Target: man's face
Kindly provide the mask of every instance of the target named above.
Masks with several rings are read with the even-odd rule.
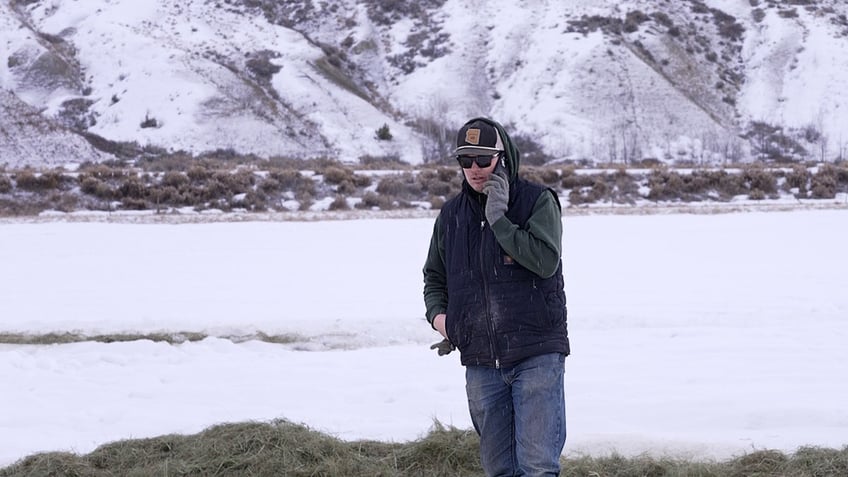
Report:
[[[473,159],[470,167],[462,169],[466,180],[473,189],[478,192],[482,192],[484,184],[487,182],[497,165],[498,155],[494,153],[493,155],[479,156],[466,156],[464,157]],[[485,167],[480,167],[477,161],[484,162],[491,159],[491,163]]]

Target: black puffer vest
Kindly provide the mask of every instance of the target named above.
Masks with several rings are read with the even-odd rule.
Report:
[[[554,352],[569,354],[566,302],[561,260],[554,276],[544,279],[517,263],[503,251],[485,219],[484,210],[484,196],[474,191],[464,182],[463,191],[441,208],[447,277],[448,303],[446,327],[449,340],[460,350],[462,364],[494,367],[511,366],[528,357]],[[513,223],[524,229],[539,196],[548,188],[518,178],[511,184],[509,207],[506,216]]]

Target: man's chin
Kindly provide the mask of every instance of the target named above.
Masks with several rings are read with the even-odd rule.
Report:
[[[466,179],[469,184],[472,188],[478,192],[481,192],[485,184],[486,180],[485,178],[469,178],[467,177]]]

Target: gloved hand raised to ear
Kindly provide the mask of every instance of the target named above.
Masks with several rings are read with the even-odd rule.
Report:
[[[504,216],[508,208],[509,192],[509,183],[502,171],[498,171],[490,176],[488,181],[484,184],[482,192],[487,196],[485,211],[485,215],[488,222],[491,225]]]

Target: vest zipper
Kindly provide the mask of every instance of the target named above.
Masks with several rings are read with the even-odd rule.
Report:
[[[487,330],[489,337],[490,351],[494,360],[495,368],[499,370],[500,364],[498,354],[496,350],[496,332],[491,314],[489,299],[489,290],[485,272],[485,256],[484,252],[485,228],[486,222],[485,217],[481,221],[481,237],[479,251],[481,279],[483,283],[485,308],[487,325]]]

